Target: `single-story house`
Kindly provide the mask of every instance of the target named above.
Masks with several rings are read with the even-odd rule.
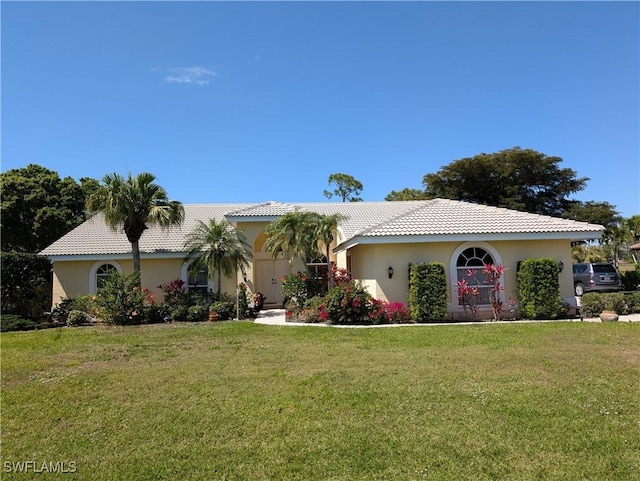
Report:
[[[253,265],[233,278],[222,280],[222,291],[234,293],[238,283],[245,281],[251,291],[266,294],[266,305],[278,305],[282,303],[279,281],[283,275],[305,269],[302,259],[292,266],[283,258],[272,259],[265,250],[265,227],[280,216],[296,209],[309,210],[325,215],[338,213],[344,216],[330,251],[331,261],[345,269],[377,299],[408,303],[408,270],[411,263],[441,261],[446,267],[448,286],[448,309],[452,318],[463,314],[457,295],[457,281],[467,276],[468,270],[486,263],[501,264],[506,268],[503,280],[505,302],[517,297],[516,271],[519,261],[529,258],[555,257],[560,266],[566,266],[560,273],[561,295],[566,302],[575,306],[572,271],[571,242],[601,238],[604,226],[465,202],[442,199],[418,201],[330,203],[284,203],[276,202],[229,204],[186,204],[184,224],[168,229],[152,227],[145,231],[140,240],[142,285],[149,288],[159,300],[162,296],[160,285],[178,278],[188,281],[190,288],[217,288],[212,279],[189,279],[185,257],[185,236],[192,231],[198,220],[226,219],[244,232],[253,250]],[[133,271],[131,246],[123,232],[115,232],[106,225],[101,215],[97,214],[40,252],[54,261],[53,301],[55,305],[66,297],[95,293],[100,278],[115,270],[125,274]],[[324,263],[327,259],[306,259],[311,269]]]

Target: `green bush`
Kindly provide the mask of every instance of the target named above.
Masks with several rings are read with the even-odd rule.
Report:
[[[238,302],[238,313],[239,319],[244,319],[248,317],[249,311],[249,305],[248,296],[247,285],[241,282],[238,286],[237,296]]]
[[[144,312],[145,306],[151,303],[148,290],[140,287],[140,277],[139,273],[135,273],[128,275],[115,273],[108,277],[104,284],[99,290],[96,296],[96,305],[99,317],[108,324],[123,325],[139,324],[144,322]]]
[[[208,310],[205,306],[199,305],[193,305],[188,308],[187,315],[187,321],[192,322],[199,322],[207,320],[208,316]]]
[[[167,320],[171,319],[171,312],[169,306],[165,304],[152,303],[144,307],[144,322],[149,324],[160,323],[166,322]]]
[[[604,298],[601,294],[594,292],[590,292],[583,295],[581,299],[581,310],[584,317],[594,317],[599,315],[605,308]]]
[[[235,316],[234,302],[232,301],[219,300],[212,303],[210,309],[218,313],[218,320],[228,320],[234,318]]]
[[[640,292],[632,292],[626,294],[626,300],[628,307],[629,313],[636,313],[640,312]]]
[[[368,324],[372,322],[369,317],[372,307],[372,297],[365,288],[357,285],[353,280],[348,283],[334,287],[327,295],[325,309],[329,322],[336,324]]]
[[[430,263],[412,264],[410,268],[409,305],[411,316],[416,322],[438,322],[447,319],[447,284],[444,264],[437,262]]]
[[[36,329],[36,324],[33,320],[24,318],[18,315],[12,314],[2,314],[0,321],[0,332],[19,331],[23,331],[32,330]]]
[[[188,306],[184,305],[176,305],[170,308],[170,317],[171,321],[176,322],[185,322],[188,320],[189,310]]]
[[[518,297],[520,301],[523,318],[531,319],[556,319],[564,312],[563,303],[560,295],[559,272],[557,260],[553,258],[530,258],[522,261],[517,275],[518,285]]]
[[[604,300],[605,310],[612,310],[619,314],[623,315],[628,313],[628,306],[624,294],[620,292],[614,293],[607,293],[603,296]]]
[[[91,319],[90,315],[83,311],[74,309],[69,312],[67,319],[67,325],[72,326],[79,326],[86,325],[90,323]]]
[[[38,320],[42,318],[44,313],[51,311],[52,301],[52,265],[50,260],[45,257],[34,254],[12,253],[1,252],[0,257],[0,277],[2,281],[0,285],[0,311],[2,315],[15,314],[24,319]]]
[[[635,291],[639,289],[640,283],[640,264],[636,264],[634,270],[621,273],[621,280],[623,285],[623,289],[627,291]]]

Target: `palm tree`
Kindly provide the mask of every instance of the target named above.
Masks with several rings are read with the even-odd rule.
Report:
[[[218,222],[214,219],[210,219],[208,224],[200,220],[188,237],[186,245],[187,251],[187,262],[190,262],[189,268],[190,274],[195,275],[203,268],[207,271],[207,278],[212,279],[215,272],[218,278],[217,289],[218,297],[221,292],[221,282],[222,276],[231,277],[234,272],[249,265],[252,259],[252,250],[243,232],[225,220]]]
[[[168,200],[167,191],[154,182],[156,178],[153,174],[145,172],[134,177],[129,173],[127,178],[117,173],[108,174],[103,177],[102,183],[87,200],[87,210],[91,213],[103,212],[107,225],[114,230],[122,228],[132,246],[133,264],[134,272],[140,273],[140,259],[139,240],[146,229],[151,225],[158,225],[164,228],[181,224],[184,218],[184,208],[181,202]]]
[[[289,212],[277,219],[271,222],[265,229],[265,233],[268,238],[265,245],[266,249],[274,259],[281,251],[289,261],[290,268],[292,267],[295,258],[300,258],[305,260],[309,257],[318,252],[317,246],[318,242],[316,234],[316,226],[319,215],[315,213],[296,209],[294,212]],[[305,269],[308,270],[305,261]]]
[[[327,266],[328,288],[331,289],[333,282],[333,278],[331,274],[330,249],[330,245],[335,239],[334,234],[337,230],[339,223],[347,218],[344,216],[338,213],[326,216],[318,214],[315,229],[315,235],[320,249],[324,247]]]

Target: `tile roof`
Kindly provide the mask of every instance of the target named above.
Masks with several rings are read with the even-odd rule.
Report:
[[[471,235],[493,238],[552,238],[576,240],[599,237],[604,229],[599,225],[464,202],[442,199],[419,201],[331,203],[327,202],[311,203],[281,203],[272,201],[256,204],[185,204],[185,221],[181,226],[163,230],[158,227],[149,227],[140,240],[141,254],[179,253],[183,251],[185,237],[195,226],[198,220],[206,221],[211,218],[219,220],[225,217],[232,221],[267,221],[296,209],[308,210],[325,215],[342,214],[345,218],[340,224],[342,244],[381,241],[422,241],[443,236],[453,239]],[[102,216],[96,215],[42,251],[42,255],[59,256],[126,254],[131,253],[131,246],[122,232],[115,232],[106,226]]]
[[[107,226],[102,215],[97,214],[43,250],[40,254],[50,256],[79,256],[131,254],[131,245],[122,230],[114,231]],[[198,220],[206,221],[212,218],[219,220],[223,219],[226,213],[245,208],[254,204],[184,204],[185,216],[182,225],[163,230],[157,226],[152,226],[143,233],[139,243],[141,254],[153,254],[183,252],[186,235],[192,231],[196,225]]]

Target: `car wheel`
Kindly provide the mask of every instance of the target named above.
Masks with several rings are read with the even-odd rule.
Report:
[[[575,284],[575,295],[578,296],[582,296],[584,293],[584,286],[582,283],[579,283]]]

